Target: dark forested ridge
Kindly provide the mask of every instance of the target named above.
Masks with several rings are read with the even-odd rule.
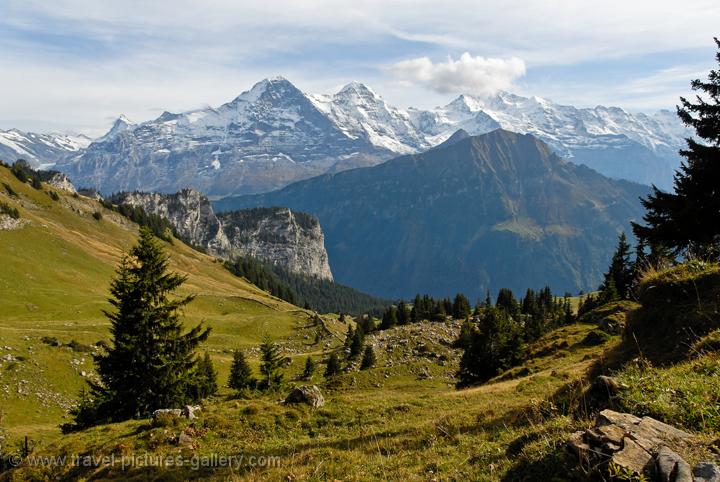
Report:
[[[508,287],[520,293],[526,286],[549,284],[562,292],[595,289],[612,255],[612,247],[619,232],[629,231],[631,221],[643,217],[639,197],[648,193],[650,188],[629,182],[611,180],[586,167],[567,163],[551,152],[548,146],[534,137],[498,130],[485,135],[465,138],[418,155],[401,156],[378,166],[319,176],[268,194],[227,198],[214,202],[217,210],[280,205],[317,215],[325,233],[326,246],[335,280],[372,294],[404,299],[423,291],[442,297],[461,291],[473,298],[484,295],[486,289]]]
[[[310,308],[322,313],[348,313],[352,314],[369,313],[379,314],[390,302],[361,292],[352,288],[312,276],[306,276],[294,273],[280,266],[261,262],[251,257],[244,257],[226,263],[227,268],[236,275],[244,277],[257,286],[273,295],[298,306]]]

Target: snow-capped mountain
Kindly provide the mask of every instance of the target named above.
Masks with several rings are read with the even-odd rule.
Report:
[[[671,185],[673,171],[679,164],[678,150],[689,133],[672,113],[665,111],[652,115],[630,113],[617,107],[576,108],[557,104],[538,97],[523,97],[505,92],[486,99],[462,94],[447,105],[430,110],[400,109],[389,104],[370,88],[358,82],[352,82],[332,95],[305,94],[282,76],[263,80],[231,101],[216,108],[206,108],[177,114],[166,112],[156,119],[136,124],[123,117],[119,118],[108,133],[74,154],[58,161],[57,168],[69,174],[78,185],[96,188],[106,193],[135,189],[172,192],[191,186],[214,197],[269,191],[318,174],[377,164],[400,154],[418,153],[439,145],[461,128],[472,136],[501,128],[520,133],[530,133],[548,143],[558,154],[572,162],[586,164],[609,177],[622,178],[666,188]]]
[[[40,134],[25,132],[15,129],[5,130],[0,130],[0,158],[8,162],[14,162],[19,159],[24,159],[34,167],[45,167],[50,166],[69,155],[77,153],[89,145],[92,139],[82,135],[74,136],[56,133]]]
[[[445,139],[458,129],[463,129],[471,135],[481,134],[500,128],[516,132],[532,134],[546,142],[561,156],[571,161],[587,165],[610,177],[628,179],[647,184],[654,183],[665,188],[670,187],[673,172],[679,165],[678,151],[684,144],[684,138],[692,135],[670,111],[661,111],[653,115],[634,114],[617,107],[578,108],[556,104],[540,97],[523,97],[505,91],[487,99],[461,95],[446,106],[429,111],[409,109],[413,121],[429,143],[434,144]]]
[[[319,110],[326,114],[344,133],[353,138],[364,138],[376,146],[385,148],[396,153],[412,153],[417,152],[419,148],[425,147],[425,140],[413,124],[408,114],[399,109],[388,104],[370,88],[359,82],[352,82],[333,95],[310,95],[310,98]]]
[[[215,196],[237,193],[263,192],[282,187],[294,181],[321,174],[340,162],[346,168],[376,163],[394,156],[394,150],[372,144],[366,136],[354,136],[345,131],[309,97],[284,78],[278,77],[263,80],[230,102],[215,108],[208,108],[177,114],[166,112],[154,120],[138,124],[119,119],[109,133],[82,152],[56,167],[70,175],[78,185],[94,187],[104,192],[140,189],[172,193],[187,186]]]

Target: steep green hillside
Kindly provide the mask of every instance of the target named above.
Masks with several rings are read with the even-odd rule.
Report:
[[[558,292],[595,289],[607,265],[618,233],[623,230],[630,233],[629,222],[643,217],[639,197],[647,193],[647,187],[609,179],[588,168],[563,162],[542,142],[531,136],[498,130],[485,135],[461,139],[417,155],[398,157],[379,166],[326,175],[296,183],[274,193],[218,200],[214,205],[220,210],[259,206],[284,206],[316,215],[323,226],[331,267],[337,281],[379,296],[408,298],[419,292],[449,297],[460,290],[472,298],[483,297],[487,288],[495,291],[504,286],[522,293],[528,286],[550,285]]]
[[[108,339],[108,325],[102,313],[107,307],[108,285],[120,256],[136,240],[137,226],[118,214],[105,209],[96,201],[59,192],[59,200],[53,200],[48,193],[51,189],[44,185],[42,192],[20,182],[5,167],[0,167],[0,201],[18,209],[24,226],[14,230],[0,230],[0,357],[11,361],[0,361],[0,425],[17,434],[45,431],[57,433],[57,426],[84,384],[82,373],[89,377],[92,369],[91,355],[95,342]],[[258,344],[265,332],[277,340],[298,338],[308,318],[308,313],[271,296],[227,271],[221,263],[175,240],[173,244],[165,243],[173,269],[189,276],[181,292],[198,295],[185,312],[188,324],[203,320],[214,329],[206,346],[211,353],[222,378],[226,377],[233,348],[246,348]],[[19,197],[12,196],[3,184],[7,184]],[[66,346],[74,339],[77,343],[74,350]],[[92,216],[95,212],[103,214],[99,221]],[[63,345],[56,347],[53,338]]]

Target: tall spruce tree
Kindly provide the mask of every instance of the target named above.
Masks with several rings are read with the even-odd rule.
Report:
[[[364,345],[365,337],[364,333],[361,327],[359,325],[354,334],[350,346],[350,358],[354,359],[361,354]]]
[[[692,89],[706,94],[696,96],[694,103],[685,98],[680,97],[681,105],[677,109],[678,116],[688,126],[694,129],[698,140],[686,138],[687,148],[679,152],[686,159],[675,176],[673,193],[664,192],[654,187],[651,195],[642,202],[647,211],[644,217],[645,225],[633,224],[634,233],[651,248],[655,246],[670,248],[675,255],[688,255],[717,260],[720,256],[720,163],[720,70],[711,70],[705,83],[697,78],[691,82]],[[720,65],[720,40],[714,38],[718,49],[716,60]]]
[[[138,244],[131,248],[118,267],[110,288],[112,311],[103,311],[111,323],[112,344],[105,352],[95,357],[100,383],[91,383],[91,397],[75,412],[77,424],[84,425],[143,417],[160,408],[177,407],[197,401],[200,391],[197,369],[198,363],[195,351],[208,337],[210,330],[200,324],[185,333],[178,311],[193,300],[193,296],[177,297],[171,296],[185,281],[186,277],[168,271],[168,258],[148,228],[141,228]]]
[[[243,352],[239,350],[235,350],[233,353],[233,359],[227,386],[236,390],[254,389],[258,381],[253,377],[252,370],[245,357]]]

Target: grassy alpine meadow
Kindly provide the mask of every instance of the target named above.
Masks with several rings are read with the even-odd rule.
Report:
[[[4,361],[0,362],[0,426],[13,440],[28,435],[31,439],[59,437],[59,424],[67,419],[67,412],[93,372],[92,354],[97,350],[96,342],[109,340],[109,323],[102,311],[111,307],[107,301],[110,281],[123,253],[136,241],[137,226],[93,200],[58,191],[59,202],[47,195],[53,189],[45,184],[41,191],[19,181],[5,167],[0,167],[0,201],[17,208],[25,225],[19,230],[0,230],[0,355]],[[170,257],[170,268],[188,277],[179,294],[197,296],[183,313],[187,326],[202,322],[212,328],[212,334],[203,348],[210,353],[222,378],[227,376],[232,350],[254,348],[267,333],[274,339],[298,344],[312,328],[306,328],[310,314],[271,296],[228,272],[221,263],[174,240],[162,245]],[[10,196],[2,184],[7,184],[17,196]],[[92,215],[102,211],[102,219],[96,220]]]
[[[443,364],[420,357],[402,365],[392,362],[401,353],[387,352],[380,355],[375,369],[346,371],[327,384],[319,372],[306,382],[321,385],[327,403],[319,409],[278,403],[284,393],[262,394],[251,392],[238,396],[227,391],[205,402],[197,420],[154,426],[146,419],[97,427],[41,444],[34,452],[67,460],[80,456],[91,456],[108,463],[86,468],[68,463],[58,466],[28,465],[15,475],[26,479],[59,478],[118,480],[457,480],[497,480],[504,477],[531,480],[542,473],[561,480],[582,476],[564,447],[566,434],[585,422],[568,416],[546,414],[542,403],[563,385],[577,378],[596,360],[603,346],[587,346],[583,341],[594,326],[579,324],[557,330],[537,342],[533,349],[546,353],[518,370],[505,373],[483,386],[457,391],[452,380],[456,363]],[[303,366],[294,362],[286,373],[291,381]],[[187,446],[178,445],[178,436],[189,433],[193,441]],[[557,349],[558,338],[568,343]]]

